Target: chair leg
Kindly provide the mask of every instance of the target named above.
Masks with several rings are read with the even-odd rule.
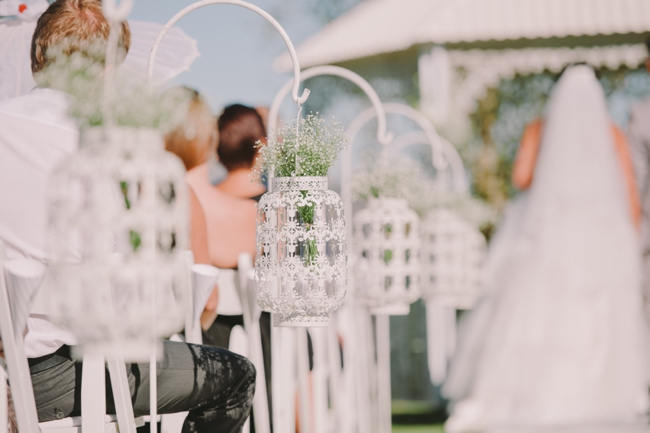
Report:
[[[312,378],[312,411],[313,433],[329,433],[329,428],[330,416],[328,405],[328,378],[332,378],[334,366],[329,365],[327,340],[328,334],[328,328],[315,328],[310,330],[310,334],[313,342],[313,355],[314,367],[311,374]],[[330,326],[335,326],[333,320]]]
[[[9,420],[8,413],[9,411],[7,393],[8,393],[7,382],[7,378],[4,370],[0,365],[0,433],[8,433],[8,424]]]
[[[15,338],[5,281],[4,268],[0,259],[0,336],[2,340],[11,385],[13,389],[12,396],[16,413],[17,424],[21,433],[39,433],[37,413],[28,365],[22,345],[18,344]]]
[[[254,408],[254,420],[256,433],[270,433],[270,417],[268,409],[266,382],[266,373],[264,369],[264,364],[261,343],[261,334],[259,325],[259,321],[251,321],[251,326],[249,330],[249,354],[250,358],[255,364],[257,374],[256,387],[253,406]]]
[[[378,404],[380,416],[380,432],[386,433],[390,433],[391,429],[391,393],[390,370],[390,316],[384,315],[376,315],[377,358],[377,370],[378,374],[377,383],[379,384],[378,391]]]
[[[82,418],[82,433],[93,433],[104,432],[106,410],[105,361],[102,356],[95,354],[90,355],[86,354],[83,359],[82,376],[81,404]]]
[[[301,433],[313,433],[313,404],[312,394],[310,391],[310,383],[312,379],[310,375],[309,366],[309,361],[307,337],[307,329],[297,328],[290,330],[294,332],[292,336],[295,340],[295,350],[291,355],[296,357],[297,365],[298,405],[299,425]]]
[[[157,362],[156,355],[157,354],[153,353],[150,359],[150,433],[157,433]]]
[[[124,361],[120,359],[115,359],[109,358],[107,361],[111,382],[119,428],[120,433],[136,433],[136,428],[134,414],[131,400],[130,391],[126,374],[126,369]]]

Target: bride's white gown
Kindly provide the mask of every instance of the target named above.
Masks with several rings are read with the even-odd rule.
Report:
[[[453,403],[451,415],[446,427],[449,433],[492,431],[507,428],[518,433],[537,427],[553,427],[555,432],[566,426],[597,425],[621,426],[640,421],[646,405],[647,373],[645,323],[642,315],[640,285],[640,266],[637,236],[630,217],[622,171],[617,161],[602,90],[592,71],[584,65],[567,69],[554,90],[548,107],[541,146],[532,186],[514,202],[491,249],[486,278],[488,294],[463,325],[460,346],[444,390]],[[619,433],[623,428],[613,427],[612,433]]]

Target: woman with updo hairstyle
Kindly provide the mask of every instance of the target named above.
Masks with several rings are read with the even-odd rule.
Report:
[[[183,162],[187,171],[207,161],[209,157],[213,154],[217,146],[217,131],[215,127],[215,117],[212,111],[198,91],[188,88],[184,88],[190,99],[188,109],[184,120],[178,127],[166,135],[165,140],[165,146],[166,150],[176,154]]]

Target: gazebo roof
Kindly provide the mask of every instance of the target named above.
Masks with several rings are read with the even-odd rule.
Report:
[[[339,63],[370,56],[404,50],[416,45],[428,43],[447,44],[471,44],[506,41],[611,35],[640,35],[650,30],[650,0],[366,0],[346,14],[335,20],[298,47],[298,53],[302,67],[331,63]],[[278,67],[287,67],[287,58],[278,58]]]

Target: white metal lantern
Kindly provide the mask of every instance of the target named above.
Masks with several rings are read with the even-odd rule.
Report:
[[[81,133],[81,148],[56,169],[51,177],[49,197],[49,248],[51,255],[51,311],[56,321],[74,333],[84,352],[121,356],[128,360],[148,360],[155,349],[159,348],[156,342],[160,337],[170,335],[182,328],[184,297],[188,288],[187,257],[184,252],[188,247],[188,207],[183,165],[177,157],[165,151],[161,135],[153,129],[121,128],[92,128]]]
[[[355,265],[355,297],[361,302],[369,306],[373,314],[388,314],[401,315],[408,314],[410,306],[419,296],[420,267],[419,262],[419,221],[416,213],[408,207],[406,200],[393,198],[370,199],[366,208],[354,215]]]
[[[261,308],[273,312],[275,326],[327,326],[330,314],[342,304],[346,291],[347,269],[347,255],[345,239],[345,224],[342,202],[338,194],[328,189],[327,177],[298,177],[278,177],[272,179],[272,192],[265,193],[258,205],[256,273],[258,284],[258,302]]]
[[[422,224],[421,232],[423,241],[422,246],[423,280],[422,287],[424,297],[428,299],[434,298],[448,306],[458,309],[468,309],[472,307],[480,293],[482,265],[486,254],[486,241],[481,232],[451,209],[441,207],[433,210],[426,216]]]

